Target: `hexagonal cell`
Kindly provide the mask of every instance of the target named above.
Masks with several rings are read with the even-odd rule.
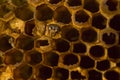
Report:
[[[52,76],[52,69],[49,67],[42,65],[40,65],[38,69],[38,73],[37,78],[39,80],[46,80]]]
[[[104,33],[102,36],[102,41],[106,44],[114,44],[116,41],[116,35],[112,32],[110,33]]]
[[[88,73],[88,80],[102,80],[102,73],[97,71],[98,70],[91,69],[93,70],[89,70]]]
[[[102,29],[106,28],[107,20],[101,13],[96,13],[98,14],[94,14],[92,18],[92,26],[98,29]]]
[[[107,0],[106,2],[106,6],[107,5],[109,10],[112,11],[116,11],[117,9],[118,4],[118,0]]]
[[[69,50],[70,46],[69,42],[63,39],[60,38],[55,40],[56,50],[60,52],[65,52]]]
[[[52,19],[53,15],[53,11],[47,4],[43,4],[41,5],[36,7],[36,18],[40,21],[44,21]]]
[[[1,34],[0,37],[0,50],[2,51],[6,51],[12,48],[11,44],[10,43],[11,36],[5,34]]]
[[[86,50],[86,45],[85,44],[80,42],[81,43],[75,43],[73,46],[73,52],[76,53],[85,53],[87,49]]]
[[[68,9],[64,6],[59,6],[61,7],[56,8],[54,16],[54,19],[58,22],[64,23],[65,24],[69,24],[71,21],[71,14]]]
[[[12,49],[10,50],[5,53],[5,57],[4,60],[5,64],[10,65],[14,65],[21,62],[23,59],[23,53],[20,51],[16,49]]]
[[[84,7],[83,8],[93,13],[94,13],[99,11],[99,3],[95,0],[84,0]]]
[[[118,71],[113,70],[109,70],[104,73],[104,77],[108,80],[120,80],[120,73],[116,72]]]
[[[85,80],[87,78],[80,73],[81,72],[76,71],[72,71],[71,74],[71,79],[80,80]]]
[[[82,4],[82,0],[75,0],[77,1],[71,0],[67,0],[68,5],[72,7],[75,6],[80,6]]]
[[[32,33],[35,26],[35,24],[34,20],[30,20],[32,21],[27,21],[25,24],[25,33],[30,36],[34,36],[33,35]]]
[[[99,45],[95,45],[95,46],[90,47],[89,53],[92,57],[96,58],[100,58],[104,56],[105,55],[105,51],[103,46]]]
[[[19,66],[15,69],[14,68],[13,75],[14,79],[17,80],[28,80],[31,76],[33,71],[32,67],[26,64],[23,64]]]
[[[78,65],[82,68],[86,69],[93,68],[95,64],[95,61],[88,56],[81,56],[81,58],[80,65]]]
[[[59,55],[57,53],[53,52],[46,52],[48,53],[44,53],[44,63],[49,66],[52,66],[53,67],[58,65],[59,57]]]
[[[93,30],[95,29],[89,28],[82,28],[81,31],[82,35],[81,33],[81,39],[85,42],[92,43],[97,41],[97,31]]]
[[[36,43],[36,47],[39,48],[41,46],[48,46],[49,45],[48,40],[37,40]]]
[[[16,17],[24,21],[25,21],[29,20],[33,18],[33,11],[29,8],[31,7],[25,6],[21,6],[23,7],[18,7],[17,10],[16,8],[14,12]]]
[[[63,64],[66,65],[70,66],[71,65],[77,64],[79,61],[78,56],[75,55],[70,53],[71,54],[68,54],[64,55],[63,60]]]
[[[67,80],[69,76],[69,71],[68,70],[63,68],[57,67],[58,68],[54,69],[54,76],[53,74],[54,78],[54,79],[59,80]]]
[[[100,61],[97,61],[96,66],[97,69],[101,71],[104,71],[109,69],[110,67],[110,61],[108,60],[104,60]],[[104,66],[103,67],[103,65],[104,65]]]
[[[120,26],[119,28],[120,24],[120,14],[117,14],[115,15],[110,19],[109,26],[113,29],[117,31],[120,31]]]
[[[42,54],[36,50],[30,50],[32,51],[28,51],[26,57],[27,62],[32,65],[34,65],[39,64],[42,60]]]
[[[11,0],[11,2],[15,5],[19,7],[27,4],[27,0]]]
[[[108,49],[108,57],[116,61],[119,59],[120,59],[120,46],[113,46],[109,48]]]
[[[63,38],[68,40],[72,42],[77,41],[79,39],[80,35],[78,30],[74,28],[70,25],[66,25],[68,26],[63,26],[62,30],[61,28],[62,36]]]
[[[50,2],[48,3],[55,4],[56,4],[62,1],[63,0],[47,0]]]
[[[20,49],[27,50],[31,50],[34,46],[34,39],[32,37],[24,35],[20,35],[16,40],[16,47]]]
[[[80,22],[78,23],[83,23],[87,22],[90,16],[83,10],[80,10],[76,12],[75,15],[75,21]],[[75,2],[75,1],[74,0],[74,2]]]

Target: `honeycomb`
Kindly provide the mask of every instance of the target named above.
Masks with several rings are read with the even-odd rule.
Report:
[[[120,80],[120,0],[0,0],[0,80]]]

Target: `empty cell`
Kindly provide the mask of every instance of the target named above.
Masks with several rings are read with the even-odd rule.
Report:
[[[27,4],[27,0],[12,0],[12,3],[17,6],[19,7]]]
[[[48,53],[44,53],[44,60],[45,64],[49,65],[47,66],[53,66],[51,67],[56,66],[58,65],[59,58],[59,55],[57,53],[53,52],[46,52]]]
[[[107,5],[109,10],[112,11],[113,11],[117,10],[118,2],[118,0],[107,0],[106,2],[106,6]]]
[[[69,42],[63,39],[60,38],[55,40],[56,50],[60,52],[65,52],[69,50],[70,46]]]
[[[34,46],[34,39],[31,37],[24,35],[20,35],[16,40],[16,47],[20,49],[27,50],[31,50]]]
[[[92,43],[97,41],[97,31],[93,30],[95,29],[89,28],[83,28],[81,32],[82,32],[81,37],[81,39],[85,42]]]
[[[120,59],[120,46],[114,46],[109,48],[108,49],[108,57],[111,58],[115,60]]]
[[[0,67],[3,62],[3,60],[1,56],[0,57]]]
[[[64,23],[65,24],[69,24],[71,21],[71,14],[68,9],[64,6],[59,6],[61,7],[56,8],[54,16],[54,19],[58,22]]]
[[[35,50],[30,50],[32,51],[27,52],[27,57],[26,55],[27,59],[27,62],[32,65],[34,65],[39,64],[42,60],[42,54],[39,52]]]
[[[90,16],[84,11],[82,10],[80,10],[76,12],[75,15],[75,21],[80,22],[78,23],[83,23],[87,22]],[[75,2],[75,1],[74,0],[74,2]]]
[[[42,66],[40,66],[38,72],[39,70],[38,75],[37,77],[41,80],[46,80],[51,77],[52,73],[52,69],[50,67],[44,66],[40,65]]]
[[[56,80],[67,80],[69,75],[69,71],[67,69],[61,68],[57,67],[59,68],[54,69],[54,76]]]
[[[108,60],[101,60],[103,61],[98,61],[96,64],[96,68],[101,71],[104,71],[109,69],[110,67],[110,61]]]
[[[72,0],[68,0],[67,2],[69,6],[80,6],[82,4],[82,0],[74,0],[76,1]]]
[[[95,46],[90,47],[89,54],[93,57],[99,58],[104,56],[105,55],[105,51],[103,46],[99,45],[95,45]]]
[[[115,15],[110,19],[109,26],[113,29],[117,31],[120,31],[120,26],[119,28],[120,24],[120,14],[117,14]]]
[[[12,47],[9,41],[11,37],[5,34],[1,34],[0,37],[0,50],[2,51],[6,51],[12,48]]]
[[[48,46],[49,45],[48,40],[37,40],[36,43],[36,47],[39,48],[41,46]]]
[[[32,67],[26,64],[25,64],[18,66],[15,70],[14,68],[13,76],[15,80],[20,80],[18,79],[27,80],[31,77],[33,71]]]
[[[80,67],[85,69],[92,68],[94,67],[95,63],[95,61],[88,56],[81,56],[80,65],[79,64]]]
[[[86,79],[86,77],[82,75],[81,74],[80,72],[76,71],[72,71],[71,74],[71,78],[77,80],[82,80]]]
[[[86,50],[86,45],[83,43],[75,43],[73,46],[73,52],[76,53],[85,53],[87,49]]]
[[[104,73],[104,77],[108,80],[120,80],[120,73],[116,72],[118,71],[113,70],[109,70]]]
[[[102,80],[102,73],[101,73],[96,70],[92,69],[93,70],[89,70],[88,73],[88,80]]]
[[[95,0],[84,0],[84,7],[83,8],[93,13],[94,13],[99,11],[99,3]]]
[[[79,57],[75,55],[70,53],[71,54],[68,54],[64,55],[63,60],[63,64],[65,65],[69,65],[67,66],[77,64],[79,62],[78,58]]]
[[[102,35],[102,39],[105,44],[114,44],[116,41],[116,35],[115,34],[111,32],[112,33],[105,33]]]
[[[92,18],[92,26],[98,29],[102,29],[106,28],[106,25],[107,19],[100,13],[96,14],[94,14]]]
[[[23,59],[23,53],[20,51],[16,49],[12,49],[10,50],[5,53],[5,57],[4,60],[5,64],[10,65],[14,65],[21,62]]]
[[[43,4],[41,5],[36,7],[36,18],[40,21],[44,21],[52,19],[53,15],[53,11],[49,6],[48,8],[47,4]]]
[[[62,33],[62,37],[72,42],[79,40],[79,37],[80,35],[78,30],[69,25],[70,26],[63,26],[62,30],[61,28]]]
[[[55,4],[56,4],[62,1],[63,0],[47,0],[50,2],[48,3]]]
[[[30,36],[34,36],[33,35],[32,33],[35,26],[35,24],[34,20],[30,20],[32,21],[27,21],[25,24],[25,33]]]
[[[27,6],[21,6],[23,7],[18,7],[17,10],[16,8],[14,12],[16,17],[24,21],[25,21],[29,20],[33,18],[33,11]]]
[[[116,66],[119,67],[120,67],[120,62],[116,63]]]

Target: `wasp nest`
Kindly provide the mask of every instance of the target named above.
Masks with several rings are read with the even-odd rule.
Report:
[[[120,0],[0,0],[0,80],[120,80]]]

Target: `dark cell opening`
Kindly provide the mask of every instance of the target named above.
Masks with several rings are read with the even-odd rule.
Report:
[[[16,47],[24,50],[31,50],[34,46],[34,39],[31,37],[24,35],[20,35],[16,40]]]
[[[84,9],[85,9],[93,13],[100,11],[99,10],[99,3],[95,0],[84,0]]]
[[[95,70],[89,70],[88,73],[88,80],[102,80],[102,73],[99,72]]]
[[[81,38],[84,42],[93,43],[91,42],[96,42],[97,40],[97,33],[94,29],[88,28],[87,29],[83,29],[82,33]]]
[[[40,66],[39,71],[38,77],[43,80],[45,80],[51,77],[52,73],[52,69],[46,66]]]
[[[23,57],[23,53],[21,51],[14,49],[12,50],[11,50],[5,53],[5,59],[4,60],[5,64],[10,65],[15,65],[16,63],[20,63],[22,61]]]
[[[14,79],[18,79],[22,78],[24,80],[28,80],[31,76],[33,71],[31,66],[27,65],[22,65],[18,67],[14,70]]]
[[[0,57],[0,67],[3,62],[3,60],[1,56]]]
[[[56,50],[60,52],[64,52],[68,51],[70,47],[69,42],[65,41],[67,40],[61,39],[56,39],[55,42],[56,46]]]
[[[108,57],[113,59],[116,60],[120,58],[120,47],[118,46],[115,46],[108,48]]]
[[[93,15],[92,24],[93,27],[100,29],[104,29],[106,27],[106,23],[107,19],[101,14],[100,13],[98,14]]]
[[[17,8],[14,12],[16,17],[24,21],[25,21],[29,20],[33,18],[33,11],[28,8],[27,6],[25,6]]]
[[[44,58],[45,62],[48,66],[53,66],[51,67],[56,66],[58,65],[59,55],[57,53],[53,52],[49,52],[47,53],[43,53],[45,54]]]
[[[25,24],[25,33],[28,35],[33,36],[32,32],[34,27],[35,27],[35,24],[33,20],[31,21],[27,21]]]
[[[69,6],[80,6],[82,4],[81,0],[75,0],[77,1],[72,0],[68,0],[67,2]]]
[[[80,67],[83,68],[88,69],[89,68],[93,68],[95,64],[95,61],[88,56],[81,56]]]
[[[86,77],[82,75],[81,74],[80,72],[76,71],[72,71],[71,74],[71,78],[74,79],[78,80],[82,80],[86,79]]]
[[[86,51],[86,45],[82,43],[75,43],[73,47],[73,52],[78,53],[85,53]]]
[[[115,65],[118,67],[120,67],[120,62],[119,62]]]
[[[106,44],[114,44],[116,41],[116,35],[113,33],[107,34],[109,33],[105,33],[102,35],[102,39],[105,43]]]
[[[104,75],[107,80],[120,80],[120,75],[117,71],[113,70],[109,70],[111,71],[106,71]]]
[[[104,71],[109,69],[110,67],[110,61],[108,60],[101,60],[103,61],[98,61],[97,64],[96,68],[99,70]]]
[[[106,4],[108,5],[108,9],[111,11],[113,11],[117,10],[118,2],[117,0],[107,0]]]
[[[76,55],[72,54],[68,54],[64,56],[63,59],[63,64],[65,65],[69,65],[67,66],[72,65],[79,63],[78,62],[78,57]]]
[[[6,51],[12,48],[11,43],[10,45],[9,41],[11,37],[7,35],[3,34],[4,35],[0,35],[0,50],[2,51]]]
[[[76,12],[75,15],[75,20],[80,23],[83,23],[88,21],[89,17],[89,16],[85,11],[81,10],[80,10]],[[74,0],[74,2],[75,2],[75,1]]]
[[[55,71],[54,76],[56,80],[67,80],[69,75],[69,71],[65,69],[61,68],[59,68],[55,69]]]
[[[35,65],[41,62],[42,60],[42,54],[39,52],[35,50],[28,52],[28,58],[29,58],[28,62],[33,65]]]
[[[45,4],[41,4],[43,5],[37,6],[36,11],[36,18],[40,21],[44,21],[52,19],[53,15],[53,10]]]
[[[63,0],[49,0],[49,3],[54,4],[56,4],[62,1]]]
[[[90,54],[92,57],[96,57],[97,58],[101,57],[105,55],[105,52],[104,47],[103,47],[99,45],[95,45],[97,46],[92,46],[90,49]]]
[[[109,23],[109,26],[115,30],[118,31],[120,31],[120,14],[116,14],[116,15],[112,17]]]
[[[36,43],[36,47],[40,48],[38,47],[42,46],[48,46],[49,45],[48,40],[37,40]]]
[[[56,7],[54,18],[57,22],[61,22],[62,23],[67,24],[71,22],[71,14],[65,6],[61,6],[57,8]]]
[[[12,3],[17,6],[19,7],[27,4],[27,0],[12,0]]]

